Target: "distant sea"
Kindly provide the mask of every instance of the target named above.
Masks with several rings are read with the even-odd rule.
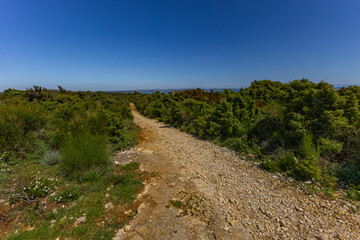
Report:
[[[176,89],[171,89],[167,90],[153,90],[139,91],[143,94],[151,94],[155,92],[163,93],[168,94],[170,92],[176,92],[181,91],[188,90],[190,89],[180,89],[182,90]],[[210,92],[212,90],[214,92],[222,92],[225,90],[223,89],[201,89],[207,92]],[[229,89],[235,92],[239,92],[241,90],[239,89]]]
[[[186,90],[190,90],[188,89],[155,89],[153,90],[134,90],[116,91],[110,91],[112,92],[127,93],[131,93],[138,92],[144,94],[151,94],[156,92],[168,94],[170,92],[177,92]],[[222,92],[225,90],[223,89],[201,89],[208,92],[209,92],[212,90],[214,92]],[[350,85],[345,85],[347,86],[334,86],[335,89],[338,90],[342,88],[343,87],[347,87]],[[239,92],[240,90],[240,88],[231,88],[233,89],[228,89],[235,92]],[[193,89],[192,87],[191,89]],[[227,89],[229,88],[225,88]]]
[[[188,89],[176,89],[156,90],[133,90],[115,91],[108,91],[110,92],[127,93],[131,93],[138,92],[144,94],[151,94],[156,92],[168,94],[170,92],[179,92],[181,91],[194,89],[195,88],[190,88]],[[217,92],[222,92],[225,90],[223,89],[201,89],[208,92],[212,91]],[[228,89],[237,92],[238,92],[241,90],[239,89]]]

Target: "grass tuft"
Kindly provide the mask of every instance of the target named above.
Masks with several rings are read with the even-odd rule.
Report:
[[[72,179],[80,179],[85,173],[89,173],[90,170],[95,170],[99,171],[103,170],[107,168],[111,165],[110,159],[110,155],[108,150],[106,138],[105,136],[97,136],[89,134],[84,134],[77,137],[72,138],[64,143],[61,149],[61,153],[62,157],[60,166],[65,175]]]

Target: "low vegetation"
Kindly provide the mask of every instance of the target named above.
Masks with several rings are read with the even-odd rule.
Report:
[[[106,136],[99,136],[88,134],[84,134],[73,138],[71,140],[64,143],[60,150],[62,157],[60,162],[61,168],[64,174],[70,178],[79,179],[83,178],[91,172],[100,172],[105,170],[111,164],[110,159],[109,151],[107,145]]]
[[[125,225],[134,215],[137,206],[136,195],[141,188],[143,180],[147,175],[139,170],[139,166],[136,162],[123,166],[114,165],[111,158],[114,151],[128,148],[138,143],[127,96],[123,94],[98,92],[70,92],[60,87],[56,90],[50,90],[39,87],[34,87],[25,91],[9,89],[0,94],[0,195],[1,202],[0,217],[0,237],[7,239],[54,239],[58,237],[73,239],[112,239],[118,229]],[[132,214],[124,214],[125,210]]]
[[[305,79],[284,83],[266,80],[253,82],[250,87],[242,89],[238,92],[227,90],[221,93],[206,92],[199,89],[182,92],[171,92],[167,94],[154,93],[150,95],[136,95],[134,101],[138,110],[149,117],[158,119],[173,126],[177,127],[202,139],[209,140],[232,149],[240,153],[245,153],[255,161],[260,161],[263,168],[273,172],[281,172],[298,180],[321,183],[324,188],[333,189],[340,187],[348,189],[349,196],[360,200],[358,192],[360,184],[360,87],[354,86],[337,90],[330,84],[325,82],[315,83]]]
[[[59,238],[80,239],[112,239],[116,231],[134,217],[139,203],[135,196],[143,186],[142,182],[152,176],[139,170],[139,164],[134,162],[124,166],[114,165],[111,159],[113,152],[134,146],[137,142],[135,130],[129,105],[130,100],[135,103],[139,111],[148,116],[170,124],[198,137],[232,149],[260,163],[263,168],[272,172],[280,172],[299,181],[310,181],[319,184],[330,193],[337,188],[344,188],[349,198],[360,200],[360,87],[354,86],[337,90],[326,82],[315,83],[303,79],[285,83],[264,80],[253,82],[250,87],[239,91],[207,92],[199,89],[165,94],[126,94],[95,92],[71,92],[64,89],[52,90],[36,87],[23,91],[9,89],[0,95],[0,236],[5,239],[53,239]],[[186,208],[186,212],[192,212],[185,202],[173,201],[168,207]]]

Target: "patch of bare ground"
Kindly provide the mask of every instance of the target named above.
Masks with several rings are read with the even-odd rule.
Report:
[[[143,202],[138,209],[138,215],[131,221],[129,225],[119,231],[115,239],[324,239],[360,239],[360,216],[354,204],[337,200],[330,200],[315,194],[310,195],[302,189],[301,184],[291,185],[281,177],[263,171],[242,157],[237,156],[231,151],[197,139],[185,133],[157,121],[146,118],[139,114],[132,105],[135,123],[143,129],[139,145],[134,149],[136,161],[141,163],[142,170],[157,172],[157,176],[150,179],[145,188],[145,192],[139,195]]]

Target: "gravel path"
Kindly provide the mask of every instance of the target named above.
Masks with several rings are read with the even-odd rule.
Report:
[[[355,206],[347,202],[328,200],[316,195],[308,195],[299,184],[292,184],[281,176],[271,174],[263,171],[253,164],[236,155],[231,151],[216,146],[208,142],[199,140],[185,133],[157,121],[146,118],[139,114],[132,105],[135,123],[143,129],[140,143],[134,150],[134,156],[130,156],[140,162],[144,170],[153,171],[160,173],[146,187],[146,192],[141,195],[143,203],[138,215],[125,230],[120,230],[117,239],[325,239],[360,239],[360,216]]]

